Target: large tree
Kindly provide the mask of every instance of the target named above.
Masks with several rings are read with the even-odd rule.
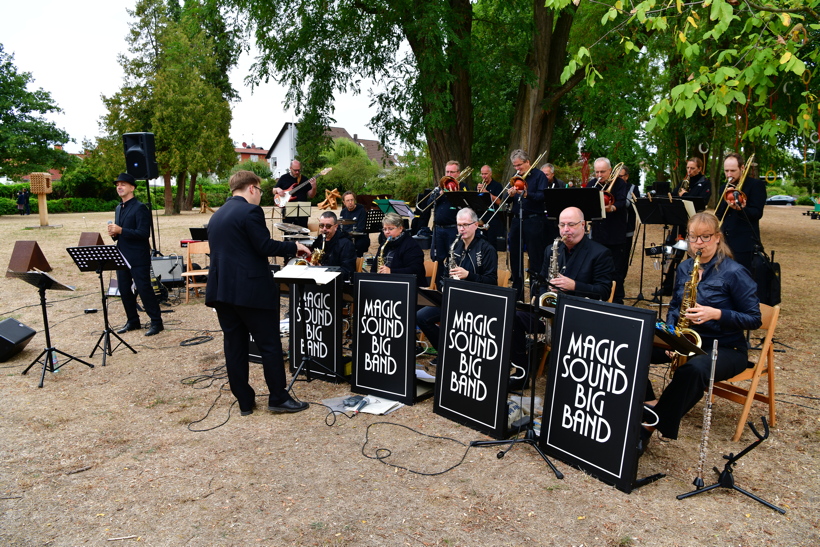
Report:
[[[51,168],[64,168],[70,163],[71,156],[63,151],[54,148],[55,143],[61,145],[70,141],[68,134],[54,123],[45,119],[43,114],[62,111],[51,98],[51,94],[41,88],[33,91],[28,89],[34,80],[30,72],[18,72],[12,54],[6,54],[0,43],[0,176],[15,178],[33,172],[46,171]]]

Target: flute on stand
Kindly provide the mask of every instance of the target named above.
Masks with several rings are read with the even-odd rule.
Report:
[[[709,435],[711,424],[712,406],[712,402],[716,363],[718,342],[714,339],[711,357],[711,370],[703,421],[702,436],[699,452],[698,473],[692,484],[697,488],[703,488],[704,484],[703,477],[703,471],[708,447]]]

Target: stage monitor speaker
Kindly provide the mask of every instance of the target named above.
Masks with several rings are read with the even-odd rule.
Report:
[[[77,246],[81,247],[86,246],[104,245],[104,242],[100,233],[96,232],[82,232],[79,242]]]
[[[44,272],[49,272],[53,270],[43,254],[36,241],[17,240],[15,243],[7,270],[14,272],[26,272],[36,268]],[[7,271],[6,277],[12,277]]]
[[[127,173],[139,180],[150,180],[158,177],[158,168],[155,155],[155,147],[154,134],[143,132],[141,133],[129,133],[123,134],[123,143]]]
[[[34,336],[36,331],[16,320],[10,318],[0,322],[0,362],[4,362],[13,356],[22,351]]]
[[[151,265],[155,276],[160,277],[163,284],[183,283],[182,272],[183,274],[183,257],[175,255],[164,257],[153,257],[151,260]]]

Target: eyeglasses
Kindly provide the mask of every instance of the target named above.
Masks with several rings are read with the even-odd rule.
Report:
[[[563,223],[559,223],[558,226],[559,229],[563,229],[569,227],[569,228],[573,228],[580,224],[584,222],[585,221],[576,221],[578,222]]]
[[[261,195],[262,191],[262,190],[260,186],[253,186],[253,188],[255,188]]]
[[[329,229],[335,226],[337,224],[326,224],[320,223],[319,226],[320,228],[324,228]]]
[[[691,235],[687,235],[687,240],[692,243],[696,243],[699,238],[704,243],[705,243],[709,242],[714,234],[705,234],[703,235],[699,235],[695,236]]]
[[[471,222],[469,223],[461,223],[457,224],[457,227],[460,228],[466,228],[474,224],[475,224],[475,222]]]

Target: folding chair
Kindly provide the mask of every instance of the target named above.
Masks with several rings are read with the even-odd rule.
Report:
[[[186,303],[189,302],[191,288],[194,290],[197,296],[199,295],[199,289],[207,287],[207,280],[208,268],[201,268],[195,269],[193,255],[203,255],[203,263],[207,264],[207,255],[210,253],[209,244],[206,240],[201,242],[190,242],[187,247],[186,258],[186,271],[181,274],[184,278],[186,282]]]

